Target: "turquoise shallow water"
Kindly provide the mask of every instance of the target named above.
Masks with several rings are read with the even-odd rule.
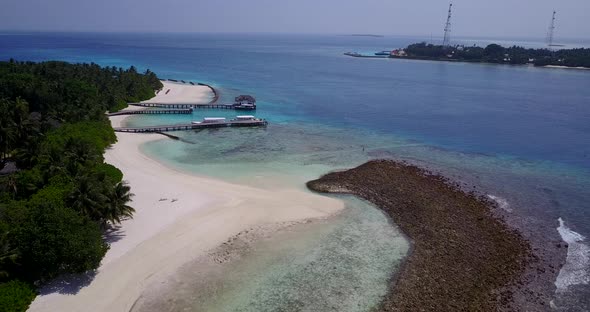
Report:
[[[240,258],[224,265],[198,261],[186,265],[163,287],[156,287],[136,304],[134,311],[160,311],[164,310],[183,311],[189,310],[202,311],[366,311],[376,306],[387,291],[390,277],[382,273],[397,269],[409,246],[396,228],[391,226],[384,215],[378,210],[366,203],[357,199],[345,197],[347,208],[339,215],[329,220],[294,226],[283,232],[257,242]],[[152,292],[157,292],[158,296],[148,296]]]
[[[45,60],[55,59],[120,66],[134,65],[141,69],[151,68],[162,77],[213,83],[221,92],[223,102],[243,93],[256,95],[260,107],[255,115],[271,120],[267,129],[221,129],[181,133],[184,142],[166,140],[150,143],[142,147],[147,154],[179,169],[266,188],[297,187],[303,189],[305,182],[331,170],[354,166],[373,158],[390,157],[418,162],[440,170],[452,178],[476,184],[489,193],[507,200],[510,210],[530,221],[532,231],[537,223],[550,224],[541,230],[556,236],[557,218],[562,217],[568,229],[590,238],[590,88],[590,71],[554,70],[521,66],[505,66],[349,58],[341,55],[347,51],[377,51],[404,46],[422,38],[393,37],[379,38],[337,36],[196,34],[66,34],[35,33],[0,37],[0,59]],[[130,124],[141,125],[184,122],[205,117],[232,117],[234,112],[198,111],[192,116],[144,116],[131,119]],[[568,300],[575,303],[590,293],[585,285],[573,285],[578,293]],[[580,254],[576,259],[582,262],[580,274],[588,274],[588,255]],[[371,241],[376,233],[370,231],[353,237],[359,242]],[[342,257],[338,265],[347,268],[350,259]],[[367,213],[374,213],[375,207],[363,206]],[[371,304],[365,302],[360,305],[367,309]],[[584,237],[579,244],[588,244]],[[389,246],[394,254],[397,247]]]

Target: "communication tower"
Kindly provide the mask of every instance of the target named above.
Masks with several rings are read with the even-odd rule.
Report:
[[[443,45],[444,47],[448,47],[450,44],[451,27],[452,7],[452,1],[449,5],[448,15],[444,30],[444,34]]]

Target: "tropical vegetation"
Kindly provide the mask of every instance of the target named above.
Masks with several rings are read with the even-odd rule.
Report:
[[[24,311],[34,296],[34,289],[61,274],[85,272],[97,268],[109,247],[104,237],[106,229],[132,216],[134,211],[128,204],[132,196],[130,188],[124,181],[120,170],[104,162],[103,153],[117,139],[104,112],[122,109],[127,102],[144,100],[153,96],[155,91],[163,86],[153,72],[140,73],[133,67],[126,69],[111,67],[101,67],[95,64],[70,64],[63,62],[0,62],[0,306],[2,311]]]
[[[0,311],[5,312],[16,312],[25,311],[28,307],[30,302],[36,297],[34,289],[28,284],[17,280],[13,280],[6,283],[0,284]]]
[[[448,60],[472,62],[498,63],[513,64],[533,64],[537,66],[542,66],[551,65],[573,67],[590,67],[590,49],[586,48],[564,49],[558,49],[554,51],[550,49],[534,49],[517,46],[513,46],[507,48],[497,44],[490,44],[484,48],[477,46],[467,46],[461,45],[444,47],[446,46],[423,43],[412,44],[405,48],[406,57],[410,58],[440,60]]]

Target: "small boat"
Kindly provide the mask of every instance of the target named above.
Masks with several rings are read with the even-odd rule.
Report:
[[[240,115],[235,118],[228,121],[224,118],[218,117],[209,117],[205,118],[201,121],[192,121],[191,124],[200,126],[197,128],[208,128],[227,127],[231,126],[238,127],[263,126],[265,126],[269,123],[265,120],[251,115]]]
[[[242,103],[238,104],[234,104],[234,108],[238,110],[252,110],[256,109],[256,105],[251,103]]]
[[[236,116],[236,118],[229,121],[232,122],[234,126],[247,126],[256,125],[265,126],[269,123],[264,119],[254,117],[256,116],[250,115],[242,115],[240,116]]]
[[[355,52],[347,52],[343,54],[345,55],[355,57],[361,57],[362,55],[362,54]]]
[[[236,116],[236,120],[239,121],[251,120],[255,120],[256,118],[255,116],[251,115],[239,115],[241,116]]]
[[[256,108],[256,100],[253,96],[247,95],[241,95],[237,97],[236,97],[234,102],[233,107],[238,110],[255,110]]]
[[[382,51],[374,53],[376,56],[389,56],[391,53],[391,51]]]
[[[209,124],[224,123],[226,122],[226,118],[216,117],[207,117],[200,121],[193,121],[192,124]]]

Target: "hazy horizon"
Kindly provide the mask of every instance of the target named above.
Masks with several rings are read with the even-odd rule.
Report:
[[[236,0],[192,2],[188,0],[175,0],[168,3],[152,0],[130,0],[123,2],[119,0],[88,1],[62,0],[47,1],[39,0],[9,0],[0,13],[0,31],[38,32],[87,32],[160,33],[275,33],[298,34],[372,34],[391,36],[425,36],[442,37],[449,1],[421,0],[411,2],[376,0],[348,2],[325,0],[320,3],[309,0],[301,0],[296,3],[265,0],[251,0],[247,2]],[[556,39],[588,39],[589,32],[582,29],[590,29],[590,1],[579,0],[557,1],[545,0],[512,2],[508,0],[499,0],[493,3],[481,0],[455,0],[453,4],[452,36],[467,38],[544,38],[554,9],[558,12],[555,35]]]
[[[413,35],[401,34],[362,33],[314,33],[292,32],[203,32],[191,31],[193,32],[171,31],[160,31],[156,30],[152,31],[106,31],[94,30],[82,31],[60,30],[36,30],[0,29],[0,35],[23,34],[34,34],[38,33],[57,34],[61,33],[66,34],[70,33],[73,34],[136,34],[140,35],[143,34],[148,35],[153,34],[164,35],[166,34],[175,35],[173,34],[182,35],[198,34],[205,35],[209,34],[214,35],[281,35],[295,36],[299,35],[306,36],[359,36],[393,38],[419,38],[429,41],[431,34],[417,34]],[[540,42],[546,40],[545,36],[530,37],[524,36],[483,36],[453,35],[452,38],[460,40],[507,40],[505,41],[515,40],[535,42]],[[561,37],[556,40],[562,39],[563,41],[584,42],[590,42],[590,37]],[[439,35],[432,34],[433,40],[442,40],[442,33]]]

